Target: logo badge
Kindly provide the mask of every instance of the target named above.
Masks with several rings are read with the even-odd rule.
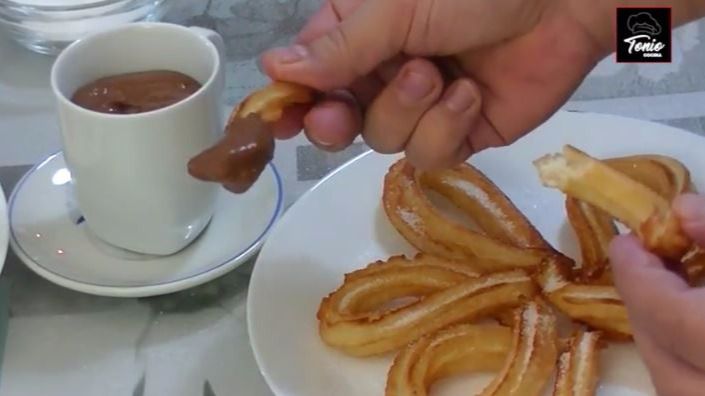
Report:
[[[671,16],[671,8],[663,7],[654,8],[617,8],[616,31],[617,35],[616,52],[617,62],[632,63],[670,63],[672,55]]]

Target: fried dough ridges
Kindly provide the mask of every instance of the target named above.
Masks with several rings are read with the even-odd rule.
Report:
[[[512,342],[512,328],[493,324],[460,324],[423,337],[406,346],[396,357],[388,373],[385,396],[425,396],[434,382],[455,375],[478,372],[499,371],[509,355]]]
[[[536,268],[546,256],[555,252],[528,220],[498,188],[478,170],[468,164],[464,164],[449,170],[434,172],[419,172],[403,159],[393,165],[385,177],[383,197],[383,205],[390,222],[407,241],[422,252],[453,260],[470,260],[478,270],[485,272],[511,268]],[[432,203],[423,188],[432,190],[450,200],[460,211],[477,225],[480,230],[476,230],[446,216]]]
[[[614,286],[607,285],[581,284],[571,281],[568,276],[568,270],[566,262],[560,258],[553,258],[546,261],[544,269],[537,279],[544,295],[554,306],[572,319],[596,329],[602,330],[606,336],[616,340],[626,340],[631,339],[632,333],[625,307]]]
[[[648,249],[663,258],[679,261],[692,247],[692,241],[684,233],[675,215],[671,209],[671,202],[648,187],[570,145],[565,145],[562,153],[544,156],[534,162],[542,182],[545,186],[559,189],[567,195],[589,203],[605,211],[623,223],[638,235]]]
[[[388,373],[386,396],[425,396],[434,382],[449,376],[475,372],[498,371],[497,377],[479,394],[483,396],[540,396],[553,373],[558,353],[558,336],[555,317],[549,307],[540,300],[534,300],[516,310],[513,329],[501,325],[485,324],[477,325],[461,324],[421,338],[410,344],[398,354]]]
[[[286,107],[295,104],[307,104],[313,102],[315,94],[311,88],[288,82],[276,81],[259,90],[255,91],[242,101],[231,113],[228,124],[236,117],[244,118],[252,114],[257,114],[262,121],[269,122],[273,122],[280,119]]]
[[[549,306],[540,300],[535,300],[525,305],[521,310],[517,311],[513,333],[512,348],[503,368],[490,384],[479,394],[483,396],[541,396],[554,370],[558,353],[558,336],[555,317]]]
[[[553,392],[553,396],[590,396],[595,395],[599,376],[599,352],[602,347],[599,332],[579,331],[568,341],[568,348],[560,354],[555,384]]]
[[[385,263],[377,263],[368,274],[358,273],[347,279],[340,288],[323,299],[318,311],[319,329],[322,340],[327,344],[354,356],[366,356],[379,354],[395,350],[420,337],[456,323],[484,318],[493,313],[519,305],[536,294],[537,290],[531,278],[523,270],[512,270],[477,276],[471,276],[440,266],[429,265],[399,264],[405,258],[397,258]],[[417,299],[400,307],[386,308],[391,304],[405,297]],[[422,255],[415,260],[424,260]]]

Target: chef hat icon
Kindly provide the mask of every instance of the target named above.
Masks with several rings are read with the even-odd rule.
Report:
[[[629,16],[627,22],[627,26],[630,31],[634,34],[646,34],[652,36],[657,35],[661,33],[662,29],[660,25],[653,17],[650,13],[646,12],[642,12]]]

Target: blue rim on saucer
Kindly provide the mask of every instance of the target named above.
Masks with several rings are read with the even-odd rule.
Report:
[[[6,258],[7,251],[8,247],[9,237],[9,224],[7,207],[6,200],[2,186],[0,184],[0,271],[2,271]]]

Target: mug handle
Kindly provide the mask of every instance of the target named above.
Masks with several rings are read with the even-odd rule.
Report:
[[[219,59],[219,66],[218,79],[216,83],[217,87],[216,89],[219,105],[222,105],[222,102],[225,89],[225,77],[224,73],[226,60],[224,40],[220,34],[213,30],[196,26],[190,26],[189,29],[195,33],[203,37],[208,40],[213,44],[217,51]],[[225,112],[221,110],[219,121],[222,127],[227,119],[228,115],[224,116]]]
[[[226,60],[225,55],[225,46],[224,41],[221,35],[214,31],[210,29],[205,28],[196,26],[190,26],[189,29],[209,40],[216,47],[220,60],[221,66],[225,64]]]

